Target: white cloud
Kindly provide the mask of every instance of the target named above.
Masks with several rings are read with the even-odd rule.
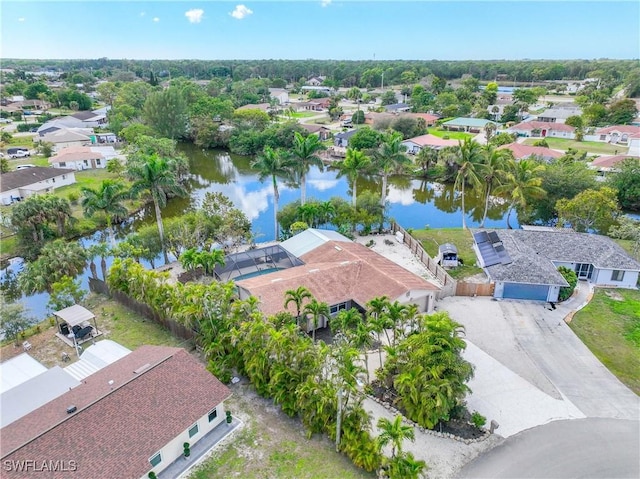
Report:
[[[20,17],[19,19],[18,17],[18,22],[24,22],[26,19],[24,17]]]
[[[204,10],[200,9],[192,9],[185,12],[185,15],[190,23],[200,23],[202,19],[204,12]]]
[[[142,17],[144,17],[146,14],[147,13],[143,11],[141,12],[140,12],[139,16]]]
[[[244,5],[241,4],[236,6],[234,10],[229,14],[233,17],[239,20],[240,20],[253,13],[253,11],[248,8]]]
[[[322,7],[326,7],[332,3],[332,0],[321,0],[321,5]]]
[[[160,18],[158,17],[154,17],[153,20],[153,22],[159,22],[160,20]]]

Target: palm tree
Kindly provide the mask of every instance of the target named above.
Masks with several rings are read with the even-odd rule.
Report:
[[[377,427],[380,431],[380,435],[378,437],[378,443],[381,448],[391,443],[392,448],[392,459],[396,457],[396,452],[402,455],[402,444],[405,439],[407,439],[413,442],[415,440],[414,427],[403,425],[403,418],[401,415],[397,415],[392,422],[384,417],[380,418],[377,423]]]
[[[336,163],[337,168],[340,170],[340,175],[346,175],[351,183],[352,191],[352,207],[355,208],[357,199],[357,181],[358,175],[370,166],[371,160],[364,152],[349,148],[346,151],[346,155],[345,159]]]
[[[495,132],[497,128],[496,124],[492,122],[489,122],[485,125],[484,130],[486,141],[488,145]]]
[[[499,150],[489,144],[484,147],[484,160],[479,169],[479,174],[484,183],[484,191],[485,203],[483,215],[480,228],[483,228],[487,216],[490,198],[493,190],[500,182],[500,176],[504,171],[506,161],[509,157],[509,150],[505,149]]]
[[[111,253],[111,249],[106,242],[102,241],[93,245],[88,248],[87,253],[91,261],[90,265],[91,271],[95,278],[99,278],[94,270],[95,266],[92,260],[96,257],[101,257],[101,269],[103,281],[106,281],[107,272],[107,268],[106,259]]]
[[[330,309],[327,303],[323,302],[318,302],[314,297],[309,303],[304,306],[303,312],[305,317],[311,316],[313,327],[312,338],[315,343],[315,332],[319,325],[319,321],[321,317],[330,317]]]
[[[318,205],[319,222],[322,226],[328,223],[331,223],[336,212],[335,205],[330,201],[324,201]]]
[[[66,233],[66,224],[71,220],[75,220],[72,213],[70,204],[68,200],[57,196],[47,195],[45,198],[45,206],[47,213],[46,213],[56,224],[59,237],[64,237]]]
[[[298,132],[294,132],[294,140],[291,152],[292,158],[296,161],[295,170],[300,176],[301,200],[301,205],[304,206],[306,198],[306,176],[311,166],[317,166],[322,172],[323,164],[321,159],[316,153],[326,148],[320,141],[318,135],[311,135],[304,137]]]
[[[81,190],[83,197],[81,203],[85,217],[90,217],[99,211],[105,214],[107,226],[112,247],[115,246],[115,240],[112,223],[121,219],[126,218],[128,212],[123,202],[130,197],[125,185],[121,182],[110,178],[102,181],[98,188],[83,187]]]
[[[415,163],[422,171],[422,176],[426,177],[428,174],[429,168],[437,163],[439,154],[438,150],[432,149],[434,148],[425,147],[421,148],[415,158]]]
[[[541,186],[542,180],[539,174],[545,169],[544,165],[528,159],[517,161],[511,158],[507,163],[505,172],[502,179],[502,183],[494,190],[496,194],[503,194],[510,200],[510,204],[507,216],[507,227],[511,230],[510,219],[510,215],[514,207],[525,208],[530,198],[540,198],[545,196],[546,192]]]
[[[383,207],[386,201],[388,176],[391,173],[395,172],[411,162],[405,154],[406,146],[402,145],[403,137],[398,131],[390,134],[385,135],[382,142],[374,154],[374,162],[375,166],[382,174],[382,185],[381,204]]]
[[[280,150],[275,150],[268,146],[265,146],[261,155],[254,160],[251,165],[253,168],[259,170],[260,177],[260,181],[264,181],[267,177],[271,177],[272,181],[274,198],[274,229],[275,239],[279,238],[279,230],[277,216],[278,209],[279,195],[277,180],[278,175],[287,177],[290,173],[290,163],[285,158]]]
[[[285,309],[289,307],[288,306],[292,301],[296,307],[296,318],[300,318],[302,310],[303,302],[306,300],[310,300],[314,297],[307,288],[303,286],[300,286],[294,290],[289,290],[285,291],[285,301],[284,305]]]
[[[154,205],[156,220],[164,257],[167,264],[168,258],[164,238],[164,231],[160,208],[166,206],[167,196],[173,194],[181,196],[185,196],[186,192],[179,182],[177,170],[178,164],[172,159],[162,158],[155,154],[147,156],[144,162],[134,162],[128,173],[134,182],[131,188],[131,195],[134,196],[143,191],[149,192]]]
[[[402,478],[403,479],[418,479],[421,475],[422,471],[426,468],[426,463],[422,460],[416,460],[412,453],[408,452],[399,453],[399,454],[389,462],[387,473],[390,479]]]
[[[458,163],[459,167],[454,184],[454,188],[460,190],[461,194],[462,218],[462,225],[463,229],[467,228],[466,224],[465,197],[465,186],[468,182],[472,187],[480,185],[480,178],[478,173],[479,165],[482,160],[480,145],[472,139],[466,138],[459,146],[459,152]]]

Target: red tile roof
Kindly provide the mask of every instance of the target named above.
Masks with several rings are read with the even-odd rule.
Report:
[[[554,130],[559,131],[573,132],[575,128],[568,125],[561,123],[549,122],[533,121],[528,122],[522,122],[516,125],[509,128],[509,130],[515,130],[528,131],[536,129]]]
[[[300,257],[305,265],[239,281],[237,285],[247,290],[253,295],[259,298],[261,310],[269,315],[285,310],[284,305],[285,291],[302,286],[307,287],[316,299],[331,305],[352,300],[363,306],[371,299],[385,295],[393,299],[412,290],[439,291],[437,286],[412,273],[363,245],[355,243],[329,241]],[[288,311],[295,314],[295,306],[290,303]]]
[[[596,134],[600,135],[601,134],[608,134],[618,132],[616,133],[627,134],[634,137],[640,135],[640,126],[628,125],[614,125],[596,130]]]
[[[508,149],[512,151],[515,159],[522,159],[534,156],[544,158],[559,158],[563,156],[563,154],[557,151],[544,147],[526,145],[518,143],[512,143],[500,146],[498,149]]]
[[[91,149],[91,147],[85,146],[73,146],[62,149],[56,156],[54,156],[49,159],[49,163],[70,162],[99,159],[104,159],[104,155],[100,152],[96,152]]]
[[[2,429],[1,455],[3,460],[32,460],[39,462],[53,460],[75,461],[78,470],[73,473],[61,471],[47,473],[48,478],[96,478],[139,478],[152,468],[147,459],[231,395],[230,390],[206,370],[199,362],[183,349],[154,346],[144,346],[86,378],[82,384]],[[29,473],[3,470],[3,478],[28,477]],[[78,411],[70,415],[65,411],[73,404]]]
[[[615,156],[601,156],[591,162],[591,166],[602,168],[608,168],[612,167],[621,162],[629,158],[632,159],[640,160],[640,158],[628,155],[617,155]]]

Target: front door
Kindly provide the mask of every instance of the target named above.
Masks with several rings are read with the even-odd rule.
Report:
[[[580,263],[576,264],[575,271],[578,278],[583,280],[587,279],[591,279],[593,272],[593,266],[592,264],[582,263],[583,264]]]

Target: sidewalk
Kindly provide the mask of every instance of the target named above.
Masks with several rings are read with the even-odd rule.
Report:
[[[244,424],[234,416],[233,421],[230,426],[224,421],[208,433],[190,448],[191,453],[188,459],[182,456],[177,459],[169,466],[157,475],[158,479],[174,479],[186,476],[192,468],[196,466],[209,455],[209,454],[218,444],[239,427]]]

